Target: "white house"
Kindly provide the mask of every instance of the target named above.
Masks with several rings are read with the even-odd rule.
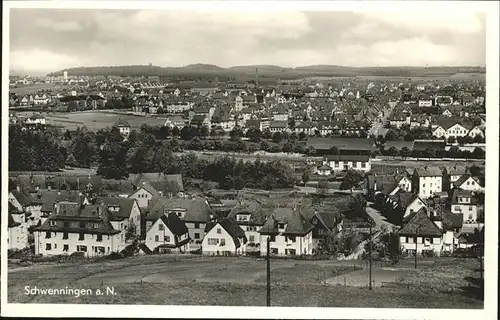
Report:
[[[160,216],[156,222],[147,230],[146,240],[145,245],[153,252],[162,252],[169,251],[188,252],[190,248],[189,246],[190,242],[188,229],[183,221],[173,212],[169,212]]]
[[[371,169],[371,159],[369,155],[329,155],[324,158],[323,165],[327,165],[331,168],[333,172],[338,172],[352,169],[364,172],[369,172]]]
[[[124,136],[128,136],[130,133],[131,128],[130,124],[126,121],[119,119],[114,125],[114,127],[117,127],[122,135]]]
[[[395,179],[397,184],[400,189],[406,192],[412,192],[412,187],[411,189],[412,184],[410,179],[405,175],[396,175]]]
[[[464,166],[453,166],[455,167],[448,168],[446,171],[447,177],[450,184],[449,187],[450,189],[454,188],[454,183],[467,173],[467,168]]]
[[[36,254],[47,255],[72,254],[74,252],[82,252],[87,256],[105,255],[114,252],[120,252],[125,248],[126,244],[121,231],[114,228],[109,220],[109,214],[103,204],[91,205],[85,205],[78,203],[60,202],[56,204],[54,213],[40,226],[33,229]]]
[[[41,200],[35,198],[28,193],[22,191],[18,188],[9,192],[8,197],[9,202],[20,212],[25,212],[29,213],[29,218],[28,225],[37,225],[42,217],[41,210],[43,203]]]
[[[171,198],[157,197],[153,199],[149,213],[146,219],[146,229],[149,229],[152,224],[162,215],[172,212],[176,214],[180,219],[184,221],[189,232],[190,244],[190,250],[194,250],[199,249],[202,244],[202,241],[205,235],[206,224],[214,218],[214,212],[205,199],[200,197],[195,199],[179,198]]]
[[[216,222],[211,222],[206,225],[205,232],[206,233],[202,243],[202,254],[207,255],[238,255],[246,253],[244,250],[247,239],[243,230],[238,225],[234,219],[227,218]]]
[[[161,195],[159,191],[158,191],[147,181],[142,181],[139,185],[133,186],[136,190],[131,194],[128,197],[137,201],[139,207],[142,208],[147,208],[149,205],[149,203],[153,197]]]
[[[25,124],[30,125],[45,125],[46,123],[46,118],[39,114],[35,114],[25,119]]]
[[[452,196],[451,205],[451,209],[452,213],[463,214],[463,224],[476,224],[478,217],[478,207],[477,200],[474,196],[471,191],[463,190],[455,190]]]
[[[7,241],[9,250],[20,250],[28,247],[28,225],[26,222],[26,212],[20,211],[9,202],[8,209],[8,236]]]
[[[312,231],[314,227],[305,217],[294,208],[276,208],[267,219],[260,232],[260,247],[261,255],[265,255],[267,251],[269,238],[270,253],[273,255],[285,256],[308,255],[312,255],[313,244]]]
[[[430,251],[439,256],[443,249],[443,236],[444,232],[440,221],[434,221],[422,210],[413,213],[404,220],[403,225],[398,232],[403,250],[408,253],[415,254],[415,252],[419,255],[426,251]]]
[[[141,235],[141,212],[138,204],[136,200],[132,198],[112,197],[101,197],[97,199],[97,203],[103,203],[109,214],[109,220],[112,221],[113,227],[118,230],[121,230],[124,235],[130,231],[132,235],[139,236]],[[129,230],[133,227],[133,231]]]
[[[474,126],[468,133],[467,135],[473,138],[475,138],[477,136],[483,137],[483,139],[485,135],[483,129],[482,130],[480,126]]]
[[[331,175],[332,171],[332,168],[330,166],[326,165],[323,165],[318,167],[316,173],[321,176],[327,176]]]
[[[260,251],[260,231],[266,220],[265,212],[262,206],[259,202],[247,200],[236,205],[229,213],[228,218],[234,219],[238,225],[245,233],[247,243],[242,245],[243,246],[242,250],[245,252],[254,251]]]
[[[474,177],[468,174],[464,174],[466,175],[463,175],[458,179],[453,182],[452,183],[454,188],[476,192],[484,192],[484,186],[480,179],[476,177]]]
[[[412,180],[412,188],[421,198],[426,199],[434,195],[434,194],[442,191],[443,179],[443,173],[439,167],[420,167],[415,169]]]

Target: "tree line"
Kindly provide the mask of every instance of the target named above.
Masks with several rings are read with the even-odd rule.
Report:
[[[279,160],[267,162],[259,161],[238,161],[232,157],[226,156],[212,160],[200,159],[194,154],[175,155],[173,151],[180,151],[178,140],[158,141],[153,134],[142,131],[133,131],[125,141],[117,128],[99,130],[94,132],[82,128],[72,133],[68,131],[62,135],[59,130],[41,131],[30,131],[24,130],[19,126],[11,126],[9,134],[9,171],[56,171],[66,166],[83,167],[97,167],[97,173],[107,179],[125,179],[132,173],[162,172],[168,174],[180,173],[186,178],[214,181],[223,189],[259,188],[268,190],[276,188],[289,188],[295,186],[294,170],[288,165]]]

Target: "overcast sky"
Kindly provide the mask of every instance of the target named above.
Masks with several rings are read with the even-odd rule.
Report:
[[[88,66],[146,64],[150,63],[161,66],[180,66],[196,63],[215,64],[222,67],[257,64],[270,64],[288,67],[319,64],[329,64],[351,66],[432,66],[485,65],[485,17],[475,13],[434,12],[430,10],[423,16],[414,12],[373,13],[335,12],[220,12],[147,10],[102,10],[12,9],[10,19],[10,58],[11,70],[31,72],[49,72],[71,67]]]

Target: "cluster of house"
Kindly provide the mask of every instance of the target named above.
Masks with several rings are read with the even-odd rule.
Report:
[[[413,100],[404,100],[404,94],[399,103],[393,110],[388,119],[389,126],[395,128],[400,128],[407,125],[410,129],[419,128],[424,128],[429,129],[433,136],[437,138],[464,137],[468,136],[472,138],[479,136],[484,138],[486,117],[485,115],[484,96],[475,97],[471,95],[464,95],[459,99],[455,100],[450,96],[445,99],[441,96],[436,95],[435,99],[427,94],[418,97]]]
[[[280,255],[310,255],[320,238],[340,228],[342,219],[340,212],[335,206],[304,209],[295,207],[268,207],[254,200],[219,200],[198,196],[188,196],[184,194],[180,175],[140,174],[128,182],[132,186],[122,192],[98,195],[102,181],[98,176],[84,177],[72,177],[58,176],[50,178],[17,176],[18,187],[9,192],[9,249],[22,249],[33,245],[35,254],[48,255],[71,254],[79,251],[89,256],[103,255],[121,251],[138,239],[141,253],[182,252],[200,250],[207,255],[234,255],[255,252],[265,253],[269,237],[271,254]]]
[[[389,205],[383,210],[393,210],[402,216],[403,220],[402,228],[398,231],[403,248],[408,252],[432,251],[438,255],[444,252],[450,252],[457,248],[469,246],[464,237],[473,232],[476,228],[481,229],[484,225],[484,177],[472,176],[467,167],[455,167],[426,167],[411,169],[398,170],[391,174],[372,174],[368,176],[367,185],[368,196],[377,203],[385,203]]]

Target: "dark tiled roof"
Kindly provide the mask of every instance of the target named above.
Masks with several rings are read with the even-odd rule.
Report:
[[[49,217],[41,226],[34,228],[34,231],[67,232],[76,233],[99,234],[106,234],[110,235],[119,233],[120,231],[114,229],[108,219],[108,214],[102,205],[88,205],[84,206],[79,204],[64,202],[59,202],[59,213],[56,212]],[[56,221],[56,225],[51,225],[51,221]],[[70,225],[65,226],[66,222]],[[95,223],[95,227],[91,225]]]
[[[11,228],[19,226],[22,223],[17,222],[16,223],[11,212],[9,210],[8,217],[8,228]]]
[[[476,198],[471,191],[465,190],[455,189],[453,192],[452,198],[451,200],[451,204],[463,204],[465,203],[459,203],[458,198],[470,198],[470,202],[466,203],[465,204],[475,205],[477,204],[477,200]]]
[[[8,204],[8,209],[9,215],[12,214],[22,214],[23,212],[18,210],[10,201]]]
[[[354,138],[332,137],[328,138],[310,137],[307,141],[307,146],[311,146],[318,150],[328,150],[332,148],[332,147],[336,147],[340,150],[359,150],[370,151],[374,150],[370,139],[362,138]]]
[[[437,177],[435,176],[441,177],[443,174],[440,168],[438,167],[418,167],[417,169],[416,167],[414,174],[418,175],[420,177]]]
[[[214,214],[213,209],[207,204],[203,198],[190,199],[170,198],[159,197],[155,202],[147,217],[147,220],[152,221],[156,221],[167,210],[176,209],[181,208],[186,210],[186,214],[183,221],[190,222],[206,222],[210,220],[210,214]]]
[[[180,236],[185,234],[188,232],[188,228],[186,227],[185,222],[180,219],[175,213],[172,212],[167,215],[169,216],[163,215],[160,218],[163,222],[174,235]]]
[[[413,150],[414,145],[414,141],[386,141],[384,147],[385,150],[389,150],[392,147],[397,148],[395,149],[400,150],[405,147],[409,149],[410,151]]]
[[[114,124],[114,127],[129,127],[130,129],[130,125],[127,121],[120,119]]]
[[[103,203],[107,207],[113,206],[114,207],[119,207],[119,211],[109,211],[109,219],[113,221],[116,220],[123,220],[129,218],[133,207],[136,202],[135,199],[119,197],[99,197],[97,200],[98,203]]]
[[[438,226],[427,216],[423,210],[420,210],[411,214],[406,218],[403,226],[398,232],[400,235],[417,236],[417,229],[418,231],[418,236],[431,236],[440,237],[442,236],[442,232]]]
[[[17,200],[23,207],[33,205],[40,204],[41,206],[42,202],[32,197],[29,193],[21,191],[15,190],[13,190],[11,191],[13,195]]]
[[[368,162],[370,158],[370,156],[366,155],[329,155],[325,157],[329,161],[351,161],[358,162],[356,161],[363,162]]]
[[[238,221],[238,224],[259,225],[263,225],[266,220],[265,212],[261,204],[254,200],[245,200],[234,207],[229,213],[228,218],[232,218],[236,220],[236,216],[239,214],[251,214],[249,221]]]

